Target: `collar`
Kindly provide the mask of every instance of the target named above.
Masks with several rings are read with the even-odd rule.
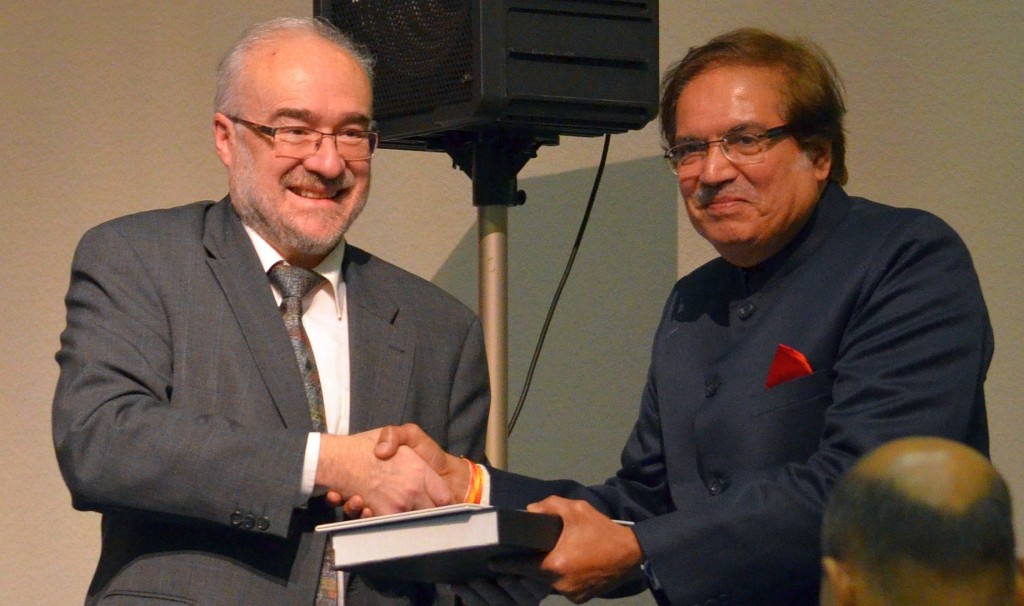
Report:
[[[321,275],[329,281],[331,285],[330,290],[338,317],[342,317],[339,289],[344,283],[341,269],[346,247],[344,239],[312,270]],[[259,234],[248,225],[243,224],[244,229],[252,242],[261,263],[264,273],[268,272],[273,265],[284,260],[280,253]]]
[[[794,269],[819,248],[836,226],[845,218],[850,207],[850,199],[840,185],[830,181],[826,186],[806,223],[792,240],[777,254],[754,267],[743,269],[738,267],[746,295],[752,295],[766,285],[772,277],[785,275]]]

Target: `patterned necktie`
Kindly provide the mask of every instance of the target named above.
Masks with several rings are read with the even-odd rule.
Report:
[[[326,424],[323,399],[319,376],[310,342],[301,320],[303,311],[302,302],[304,296],[326,281],[324,277],[308,269],[286,265],[279,261],[268,272],[270,280],[282,294],[280,309],[301,373],[313,428],[319,432],[326,432]],[[338,574],[332,567],[334,556],[332,543],[329,539],[326,546],[316,598],[314,606],[338,606]]]
[[[308,269],[286,265],[280,261],[269,269],[269,278],[282,294],[280,309],[302,376],[307,401],[314,430],[321,432],[326,431],[326,425],[322,393],[318,371],[308,337],[301,320],[304,311],[302,305],[303,297],[325,281],[324,277]]]

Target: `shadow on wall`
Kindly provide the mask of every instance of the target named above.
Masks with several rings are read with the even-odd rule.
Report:
[[[571,477],[591,484],[602,481],[617,469],[620,450],[634,422],[647,369],[651,341],[666,297],[676,278],[676,184],[658,156],[607,166],[584,240],[550,328],[524,409],[509,442],[509,469],[546,478]],[[547,309],[570,253],[597,170],[587,169],[519,181],[527,196],[526,205],[509,209],[509,409],[515,407]],[[475,228],[468,232],[432,280],[473,308],[477,308],[477,236]]]

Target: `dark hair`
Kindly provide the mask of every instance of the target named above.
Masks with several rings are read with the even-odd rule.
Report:
[[[676,122],[675,111],[679,96],[687,84],[704,71],[721,66],[756,66],[777,67],[783,71],[787,82],[786,88],[781,92],[784,106],[780,111],[791,128],[794,138],[804,151],[816,157],[831,147],[831,168],[828,179],[844,185],[849,177],[845,163],[845,136],[843,128],[845,109],[841,82],[834,66],[823,50],[810,41],[786,38],[756,28],[742,28],[723,34],[698,47],[691,47],[684,58],[670,68],[663,77],[660,117],[663,138],[668,147],[674,145]]]
[[[824,516],[822,536],[823,555],[854,562],[880,581],[883,590],[894,596],[899,588],[893,564],[910,561],[955,578],[967,578],[973,573],[997,571],[1003,574],[1009,593],[1013,590],[1016,567],[1015,540],[1012,522],[1011,498],[1005,482],[997,475],[993,477],[988,492],[962,512],[939,509],[909,496],[891,481],[852,472],[841,480],[832,494]]]

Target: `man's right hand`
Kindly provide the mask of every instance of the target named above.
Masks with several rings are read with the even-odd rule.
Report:
[[[377,515],[389,514],[450,504],[455,501],[447,479],[442,479],[438,472],[411,448],[398,444],[388,448],[386,457],[377,456],[379,429],[354,435],[344,436],[321,434],[320,451],[315,483],[317,487],[329,489],[328,500],[342,501],[357,494],[362,507]],[[414,442],[420,441],[421,437],[404,433],[389,439],[388,444],[408,438]],[[458,500],[465,494],[464,490],[458,494]]]
[[[470,467],[466,460],[447,453],[418,426],[412,423],[399,426],[388,426],[380,429],[374,451],[375,456],[382,462],[392,462],[399,463],[404,453],[414,454],[421,464],[428,466],[446,485],[453,502],[462,502],[468,492],[470,479]],[[370,499],[362,493],[347,493],[330,491],[327,495],[327,500],[330,504],[338,506],[344,503],[344,511],[348,517],[368,517],[387,513],[376,508]]]

